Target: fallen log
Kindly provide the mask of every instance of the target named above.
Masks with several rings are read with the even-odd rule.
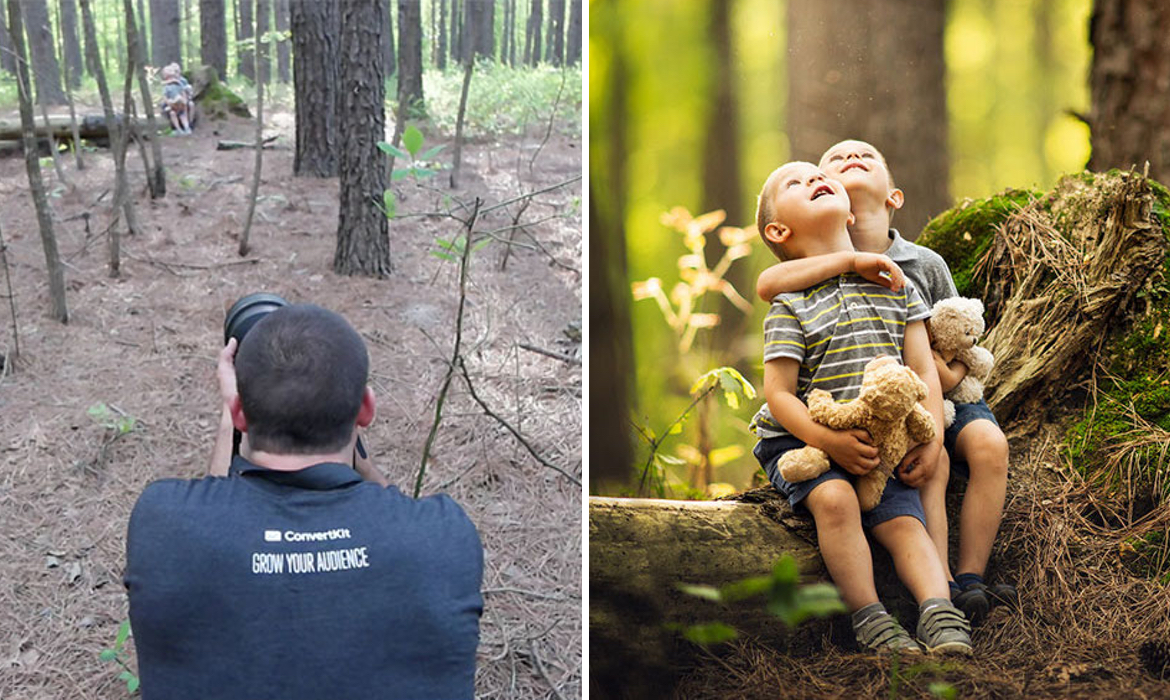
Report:
[[[225,140],[221,140],[217,142],[216,150],[223,151],[245,149],[255,149],[255,142],[249,142]],[[277,134],[263,139],[263,148],[267,150],[279,149],[283,147],[274,143],[279,137]]]
[[[44,118],[35,120],[35,136],[41,140],[50,135],[57,141],[72,141],[72,133],[69,115],[49,115],[47,129]],[[109,130],[104,115],[90,115],[79,118],[79,134],[82,139],[99,140],[109,138]],[[19,121],[0,119],[0,141],[19,141],[22,137],[22,128]],[[141,119],[134,122],[141,132],[145,126]]]

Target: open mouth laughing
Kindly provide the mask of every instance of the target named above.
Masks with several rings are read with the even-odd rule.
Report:
[[[826,184],[820,184],[813,192],[811,199],[814,201],[822,196],[830,195],[834,194],[833,188]]]

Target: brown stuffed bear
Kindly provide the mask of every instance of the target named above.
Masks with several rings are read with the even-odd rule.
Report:
[[[860,428],[868,431],[879,450],[880,465],[869,473],[856,479],[855,486],[862,511],[872,510],[880,501],[887,481],[912,445],[933,440],[936,433],[933,418],[919,403],[927,394],[927,386],[911,369],[902,365],[895,358],[883,356],[870,361],[865,367],[862,386],[858,399],[842,404],[836,403],[828,392],[814,389],[808,396],[809,415],[817,422],[836,430]],[[828,455],[818,448],[807,446],[784,454],[777,465],[783,478],[791,483],[815,478],[829,469]]]
[[[955,413],[954,403],[976,403],[984,398],[984,385],[994,365],[994,357],[991,352],[975,344],[985,330],[983,305],[980,300],[960,297],[953,297],[940,300],[933,306],[931,318],[928,323],[932,347],[946,361],[957,360],[967,366],[968,373],[955,387],[945,393],[944,410],[945,425],[949,427],[953,421]]]

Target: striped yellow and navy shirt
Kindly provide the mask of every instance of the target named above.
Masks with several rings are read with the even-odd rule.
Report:
[[[906,323],[928,318],[931,311],[909,281],[901,291],[894,292],[854,274],[846,274],[834,278],[801,292],[780,294],[775,298],[764,324],[764,362],[789,357],[801,362],[796,395],[803,401],[812,389],[828,390],[838,402],[852,400],[859,394],[864,366],[879,354],[901,358]],[[772,417],[766,402],[753,419],[751,427],[758,437],[766,438],[791,435]]]

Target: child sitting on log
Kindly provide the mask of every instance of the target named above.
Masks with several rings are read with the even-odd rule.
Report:
[[[180,134],[191,134],[190,115],[192,104],[192,88],[183,76],[177,63],[171,63],[162,69],[161,74],[163,85],[163,93],[162,110],[168,117],[174,131]]]
[[[920,487],[927,527],[946,572],[953,601],[976,626],[986,617],[992,602],[1014,605],[1018,599],[1015,588],[1005,582],[987,588],[983,579],[1003,512],[1008,466],[1008,444],[985,400],[977,403],[957,404],[955,420],[945,431],[944,445],[934,477]],[[843,185],[849,197],[854,220],[849,227],[852,248],[834,254],[782,262],[765,270],[758,279],[757,292],[767,302],[780,293],[797,291],[854,270],[894,290],[902,289],[903,279],[909,280],[930,308],[939,300],[958,295],[946,262],[933,251],[905,240],[890,224],[894,213],[904,202],[903,191],[897,189],[882,153],[864,141],[845,140],[829,148],[821,157],[820,168]],[[960,516],[958,574],[952,578],[949,566],[945,493],[951,465],[968,479]],[[933,358],[944,394],[965,377],[968,368],[959,361],[947,362],[935,352]]]
[[[807,508],[814,518],[821,555],[850,612],[858,644],[867,651],[920,652],[919,642],[929,652],[971,654],[968,622],[950,601],[944,569],[925,527],[925,515],[915,486],[929,478],[942,445],[938,438],[915,449],[910,460],[888,482],[878,506],[862,514],[851,479],[879,466],[879,454],[866,430],[833,430],[812,420],[804,400],[812,388],[826,389],[839,402],[857,397],[865,364],[881,354],[894,355],[917,373],[930,388],[926,404],[936,424],[937,434],[942,435],[942,398],[924,323],[931,310],[911,286],[899,295],[857,274],[842,274],[805,290],[776,295],[764,325],[764,395],[766,402],[751,423],[759,440],[754,453],[772,482],[796,510]],[[846,189],[811,163],[791,162],[771,173],[759,197],[756,226],[765,243],[781,260],[796,260],[853,252],[847,225],[853,221]],[[916,642],[879,601],[874,581],[871,553],[863,528],[892,553],[899,576],[920,605]],[[809,444],[828,453],[832,467],[818,478],[796,483],[785,482],[775,466],[784,453]]]

